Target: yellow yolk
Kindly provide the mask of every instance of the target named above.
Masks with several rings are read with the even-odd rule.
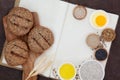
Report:
[[[73,65],[72,64],[66,63],[67,64],[64,64],[60,67],[59,72],[59,73],[62,79],[63,78],[65,80],[71,80],[75,75],[75,69]]]
[[[100,15],[96,17],[95,22],[97,26],[98,24],[98,27],[103,27],[106,23],[107,21],[105,16],[101,15]]]
[[[106,26],[108,22],[108,16],[106,12],[102,11],[98,11],[94,13],[93,13],[90,19],[91,21],[92,26],[99,28],[103,28],[106,27]]]

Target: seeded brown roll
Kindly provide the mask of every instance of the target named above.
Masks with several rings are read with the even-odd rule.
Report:
[[[29,34],[28,39],[28,43],[29,47],[32,51],[37,53],[41,53],[45,50],[46,50],[52,45],[54,41],[54,37],[53,34],[48,28],[42,27],[38,26],[40,27],[37,26],[33,28]]]
[[[103,39],[104,40],[108,42],[110,42],[114,40],[116,36],[116,34],[114,30],[110,28],[105,28],[107,29],[104,29],[101,36]]]
[[[16,39],[11,41],[6,45],[5,50],[5,58],[8,64],[8,65],[15,66],[20,65],[24,63],[25,63],[29,56],[28,52],[28,48],[25,42],[22,41],[18,39]]]
[[[16,7],[12,9],[7,16],[7,24],[10,31],[14,34],[18,36],[24,35],[28,33],[29,31],[33,26],[33,17],[32,13],[28,10],[24,8],[20,7]]]

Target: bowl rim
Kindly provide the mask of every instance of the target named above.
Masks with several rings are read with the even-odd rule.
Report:
[[[109,16],[107,12],[103,10],[97,10],[93,12],[90,16],[90,23],[93,28],[98,29],[105,29],[107,26],[109,22]],[[97,14],[95,13],[100,13],[98,12],[104,13],[105,16],[106,14],[107,20],[107,21],[105,25],[101,27],[98,27],[93,24],[92,19],[93,15]]]
[[[58,75],[59,76],[61,80],[66,80],[64,79],[63,79],[59,73],[60,69],[64,64],[68,64],[72,65],[75,71],[75,72],[74,76],[70,79],[68,80],[73,80],[75,78],[77,70],[76,72],[76,70],[75,65],[71,62],[65,62],[61,64],[60,65],[57,71]]]
[[[81,76],[81,73],[80,72],[83,65],[89,62],[94,62],[98,63],[101,67],[102,68],[103,76],[102,75],[101,80],[103,80],[103,79],[105,75],[105,71],[103,66],[99,61],[95,60],[88,60],[84,62],[81,64],[79,71],[80,79],[81,80],[83,80]]]

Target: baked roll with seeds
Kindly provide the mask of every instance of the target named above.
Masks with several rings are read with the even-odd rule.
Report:
[[[101,37],[102,37],[104,41],[110,42],[114,40],[116,38],[116,34],[114,30],[110,28],[105,28],[107,29],[104,29],[101,35]]]
[[[20,7],[16,7],[12,9],[7,16],[7,24],[10,31],[14,34],[18,36],[21,36],[27,34],[33,26],[33,17],[32,13],[28,10],[24,8]]]
[[[41,26],[37,26],[35,27],[31,30],[31,31],[28,36],[28,43],[30,50],[37,53],[41,53],[46,50],[52,45],[54,41],[54,37],[52,32],[47,28]]]
[[[4,54],[5,52],[5,58],[8,64],[9,65],[13,66],[17,66],[22,64],[25,63],[29,56],[28,52],[28,48],[25,42],[22,41],[18,39],[16,39],[11,41],[6,45],[5,49]]]

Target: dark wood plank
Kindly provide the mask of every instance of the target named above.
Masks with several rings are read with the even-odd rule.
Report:
[[[0,68],[0,80],[22,80],[22,71],[15,69],[9,68],[1,65]]]
[[[14,1],[16,0],[0,0],[0,57],[2,52],[4,41],[5,43],[5,37],[3,25],[2,22],[3,24],[2,20],[2,17],[6,15],[10,9],[14,6]]]
[[[113,13],[118,14],[120,15],[120,8],[119,10],[120,6],[119,4],[120,2],[119,0],[91,0],[93,1],[89,0],[63,0],[65,1],[72,2],[70,3],[84,5],[85,6],[96,9],[102,9],[109,12]]]
[[[0,69],[0,80],[22,80],[22,70],[14,69],[9,67],[3,66],[1,64]],[[39,75],[38,78],[38,80],[53,80]]]

